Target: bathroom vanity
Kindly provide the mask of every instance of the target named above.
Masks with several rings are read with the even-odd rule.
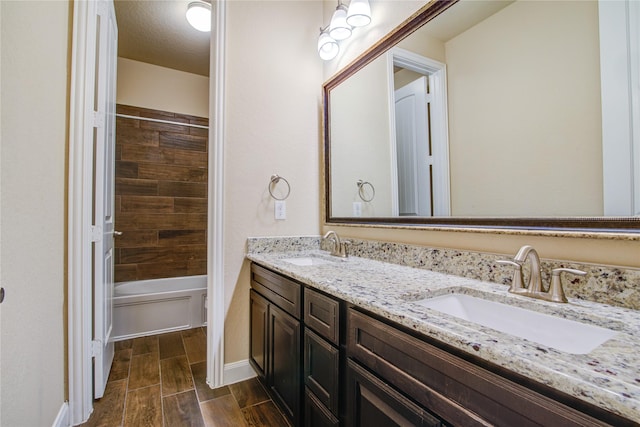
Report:
[[[247,256],[251,261],[251,362],[271,394],[294,425],[316,426],[461,425],[574,425],[640,425],[640,390],[637,367],[640,363],[637,350],[640,341],[632,335],[640,325],[640,315],[634,310],[575,300],[563,305],[541,301],[531,301],[506,293],[506,286],[356,257],[341,260],[317,249],[292,252],[250,252]],[[420,306],[416,301],[453,292],[479,295],[505,303],[609,328],[615,331],[615,336],[587,354],[572,354],[503,333]]]

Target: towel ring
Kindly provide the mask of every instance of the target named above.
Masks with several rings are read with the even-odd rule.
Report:
[[[273,199],[282,201],[288,198],[290,194],[291,188],[289,183],[285,178],[280,176],[276,174],[273,174],[270,179],[269,186],[268,184],[268,189],[269,193]],[[276,197],[271,189],[282,180],[286,185],[287,189],[286,194],[282,197]]]
[[[358,193],[359,197],[365,202],[370,202],[374,199],[375,195],[375,189],[373,185],[369,182],[367,181],[359,180],[357,181]],[[365,186],[369,186],[371,190],[371,197],[367,198],[364,194],[364,188]]]

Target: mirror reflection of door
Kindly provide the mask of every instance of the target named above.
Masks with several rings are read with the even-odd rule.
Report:
[[[448,131],[446,109],[446,68],[444,64],[402,49],[394,49],[389,56],[391,98],[395,101],[391,112],[391,135],[392,180],[392,211],[394,216],[450,216],[448,141]]]
[[[433,166],[432,161],[428,114],[430,98],[428,94],[428,81],[426,76],[422,76],[412,82],[395,90],[395,110],[398,195],[398,216],[433,216],[432,196],[433,190],[431,175]]]

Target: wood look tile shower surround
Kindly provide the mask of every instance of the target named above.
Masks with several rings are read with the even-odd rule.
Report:
[[[94,411],[83,427],[179,427],[186,426],[235,427],[249,426],[272,427],[290,427],[287,422],[256,378],[212,390],[206,383],[206,332],[203,327],[189,330],[139,338],[117,342],[114,360],[104,397],[94,402]]]
[[[208,129],[118,117],[116,122],[115,227],[124,234],[115,239],[115,282],[206,274],[207,194]],[[117,114],[157,119],[181,123],[208,126],[208,119],[168,112],[121,105],[117,105]]]

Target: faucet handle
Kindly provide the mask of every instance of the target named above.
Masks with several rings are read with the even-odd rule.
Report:
[[[498,260],[496,261],[498,264],[509,265],[513,266],[517,269],[521,269],[522,264],[518,262],[510,260]]]
[[[584,271],[576,269],[564,268],[557,268],[552,270],[552,278],[550,286],[548,292],[550,300],[556,302],[568,302],[563,289],[561,278],[561,273],[565,272],[571,274],[581,276],[585,276],[587,273]]]
[[[342,243],[342,253],[343,253],[345,258],[347,258],[349,255],[349,248],[352,244],[353,243],[349,240],[343,240]]]
[[[522,263],[520,262],[509,260],[497,260],[497,264],[509,265],[514,267],[514,273],[511,285],[508,292],[513,293],[522,293],[526,291],[523,285],[522,276]]]

